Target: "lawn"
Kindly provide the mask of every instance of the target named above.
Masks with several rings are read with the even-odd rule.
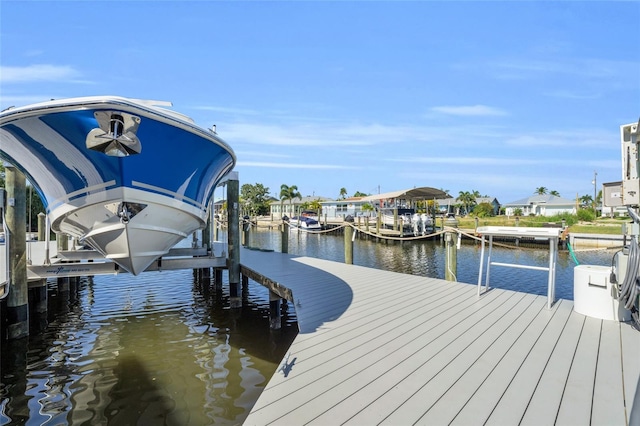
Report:
[[[471,215],[466,217],[455,217],[458,221],[458,227],[462,229],[475,229],[476,226],[511,226],[534,227],[542,227],[551,225],[562,226],[562,219],[558,217],[549,218],[541,217],[521,217],[517,219],[513,216],[501,216],[481,218],[476,218]],[[565,224],[569,223],[569,232],[575,233],[608,234],[621,235],[623,232],[623,224],[632,222],[629,218],[599,218],[591,222],[572,220],[566,221]]]

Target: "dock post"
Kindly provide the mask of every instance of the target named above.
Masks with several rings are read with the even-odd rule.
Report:
[[[214,282],[215,290],[217,291],[222,290],[223,272],[224,271],[220,268],[215,268],[214,271]]]
[[[45,213],[41,212],[37,214],[37,229],[38,241],[45,241],[46,239],[46,217]]]
[[[38,324],[37,329],[40,331],[45,329],[47,325],[47,308],[48,310],[47,288],[46,279],[41,279],[28,284],[29,300],[29,310],[30,320],[33,324],[36,320]]]
[[[242,288],[242,297],[243,301],[248,299],[249,295],[249,277],[246,275],[242,274],[241,276]]]
[[[214,217],[212,227],[213,225],[213,241],[219,241],[219,224],[218,215],[215,215]]]
[[[6,335],[8,339],[18,339],[29,335],[28,289],[26,249],[26,177],[11,165],[5,165],[5,182],[7,194],[7,205],[5,217],[9,238],[8,248],[10,255],[10,261],[8,266],[10,273],[10,286],[7,303],[6,324]]]
[[[69,250],[69,239],[67,235],[62,233],[58,233],[57,235],[56,233],[56,241],[58,253]]]
[[[212,216],[213,215],[209,214],[206,224],[206,225],[202,232],[202,246],[207,249],[207,252],[210,253],[212,252],[211,236],[212,234]],[[210,208],[213,209],[213,207]]]
[[[288,253],[288,230],[287,225],[285,221],[282,221],[281,226],[280,224],[281,238],[281,252],[284,253]]]
[[[451,230],[447,230],[445,234],[446,259],[445,260],[445,280],[452,281],[457,281],[457,245],[456,241],[457,233]],[[448,218],[445,225],[450,228],[458,228],[458,221],[454,218]]]
[[[354,231],[352,225],[346,225],[344,228],[344,240],[345,264],[353,264],[353,233]]]
[[[399,230],[398,227],[398,210],[396,206],[393,211],[393,225],[394,223],[393,229],[397,231]]]
[[[249,244],[249,234],[251,226],[250,217],[248,216],[244,216],[242,220],[242,243],[241,241],[242,246],[247,247]]]
[[[274,292],[269,290],[269,296],[270,316],[269,314],[270,322],[270,330],[277,330],[281,329],[281,297]]]
[[[230,304],[231,308],[238,308],[242,306],[242,299],[239,291],[240,281],[240,241],[239,222],[240,218],[239,213],[239,181],[236,174],[235,179],[231,179],[227,181],[228,217],[229,265],[228,269],[230,290]]]

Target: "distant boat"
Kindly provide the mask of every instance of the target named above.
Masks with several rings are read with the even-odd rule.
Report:
[[[415,213],[415,210],[411,208],[397,208],[397,222],[396,224],[394,209],[392,208],[384,208],[379,210],[379,214],[381,215],[381,221],[384,226],[387,226],[392,228],[396,226],[401,226],[404,228],[412,228],[412,218]]]
[[[295,216],[289,219],[289,225],[293,228],[299,228],[305,230],[321,230],[322,228],[319,222],[315,219],[311,217],[302,215],[300,216]]]
[[[188,117],[164,108],[169,103],[106,96],[56,100],[2,111],[0,115],[0,157],[24,173],[42,198],[52,229],[78,238],[129,272],[139,274],[178,242],[206,225],[207,206],[217,184],[234,167],[236,160],[233,150],[213,131],[199,127]]]

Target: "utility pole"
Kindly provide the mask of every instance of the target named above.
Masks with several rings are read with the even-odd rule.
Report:
[[[594,178],[592,182],[592,183],[594,186],[594,191],[593,204],[594,212],[596,215],[597,217],[597,205],[596,201],[597,193],[597,173],[594,169]]]

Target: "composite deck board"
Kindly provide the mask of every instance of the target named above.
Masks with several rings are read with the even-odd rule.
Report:
[[[571,315],[568,320],[548,361],[538,383],[535,391],[524,414],[521,425],[526,426],[551,425],[555,422],[570,369],[583,325],[585,317],[581,315]]]
[[[555,313],[544,331],[537,340],[521,364],[511,382],[488,420],[487,424],[493,425],[516,424],[520,423],[540,379],[553,351],[571,313],[572,309],[568,304],[559,303]]]
[[[593,394],[602,320],[586,317],[584,323],[576,349],[556,421],[560,424],[590,424]]]
[[[471,353],[470,348],[482,345],[485,341],[484,336],[493,332],[495,323],[502,317],[512,315],[514,305],[510,299],[514,297],[522,299],[521,295],[512,294],[507,296],[499,306],[466,330],[464,334],[455,338],[445,347],[432,357],[422,357],[416,360],[416,365],[414,370],[407,371],[404,376],[400,374],[385,375],[376,383],[370,385],[370,390],[361,396],[365,396],[380,394],[375,400],[369,401],[367,406],[361,408],[352,401],[345,401],[351,409],[360,408],[350,420],[362,424],[372,424],[382,422],[397,423],[399,417],[405,423],[411,423],[418,420],[422,413],[421,409],[432,405],[432,400],[445,391],[455,379],[456,373],[450,374],[455,370],[467,368],[473,361],[468,359],[467,355]],[[415,411],[414,405],[421,407]],[[402,404],[397,403],[404,400]]]
[[[623,424],[628,423],[640,372],[640,334],[628,324],[598,320],[574,313],[572,301],[560,300],[550,309],[546,309],[546,297],[495,288],[478,298],[475,286],[284,254],[242,250],[242,265],[291,291],[300,330],[283,362],[283,367],[270,380],[246,420],[245,424],[356,424]]]
[[[359,371],[326,392],[308,401],[305,407],[301,407],[309,415],[317,415],[312,423],[326,424],[333,419],[339,423],[349,420],[349,410],[355,408],[350,398],[360,395],[367,402],[376,396],[376,392],[391,388],[401,383],[406,386],[421,382],[422,378],[417,373],[419,368],[426,363],[435,370],[450,359],[451,354],[456,352],[458,347],[463,346],[474,326],[481,330],[483,320],[498,314],[502,302],[497,297],[492,304],[486,305],[487,309],[478,310],[467,317],[450,322],[456,324],[450,327],[442,326],[432,330],[431,334],[426,333],[414,339],[389,343],[377,351],[384,350],[386,354],[370,353],[365,356],[379,358],[380,360]],[[332,408],[329,413],[326,407],[336,407],[336,411]],[[293,416],[288,416],[290,421],[295,420]],[[488,310],[493,305],[498,309]],[[282,419],[288,421],[287,416]]]
[[[622,353],[622,363],[624,374],[623,378],[624,382],[625,405],[627,414],[629,414],[634,403],[634,397],[637,398],[636,403],[636,410],[634,420],[640,425],[640,363],[639,359],[640,349],[640,338],[637,331],[629,327],[620,326]]]
[[[467,355],[470,359],[471,363],[466,370],[451,371],[453,383],[445,392],[431,396],[438,399],[423,413],[419,413],[421,417],[420,421],[429,424],[444,424],[451,423],[499,363],[501,357],[512,344],[519,335],[520,330],[524,329],[546,305],[546,300],[542,297],[531,295],[527,295],[515,306],[512,312],[516,317],[510,316],[505,318],[496,329],[493,335],[489,336],[486,350],[475,353],[470,351]]]

